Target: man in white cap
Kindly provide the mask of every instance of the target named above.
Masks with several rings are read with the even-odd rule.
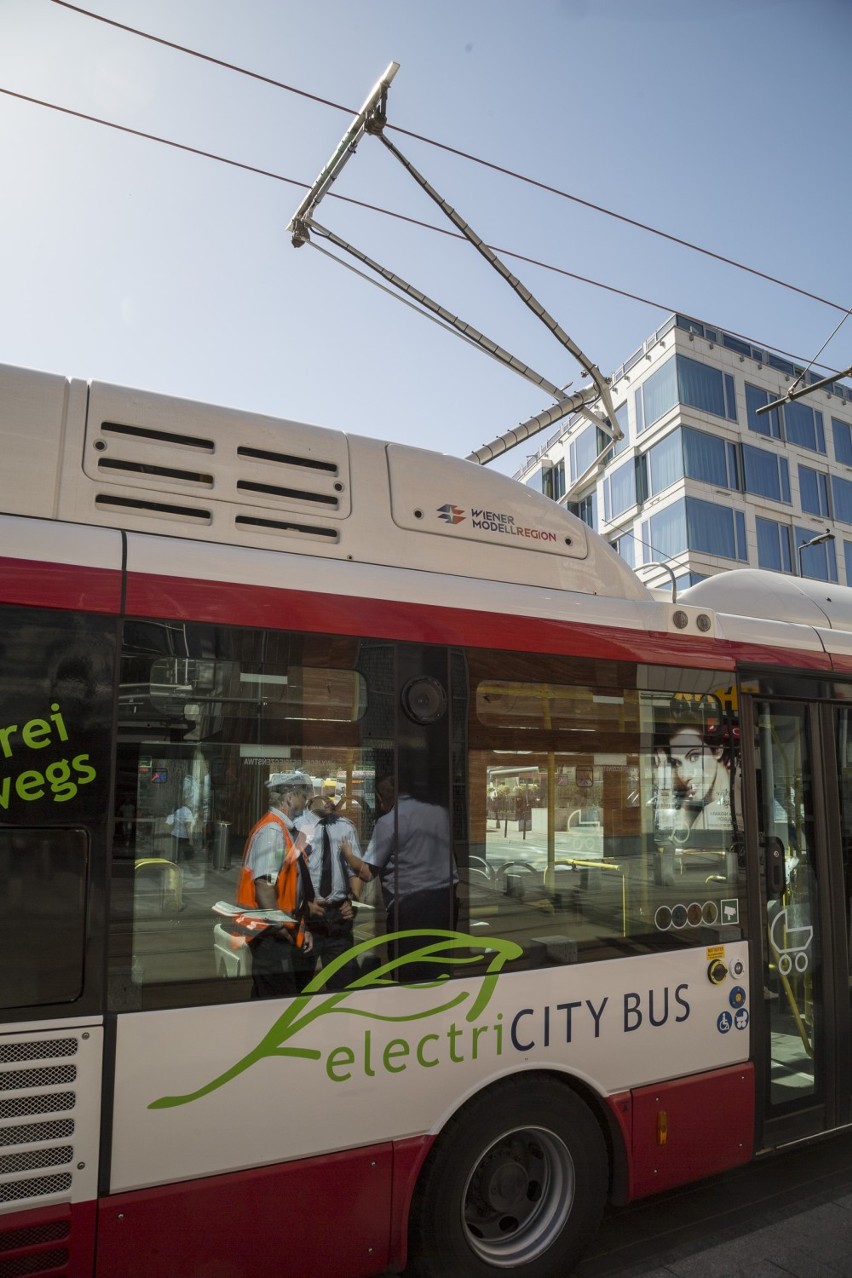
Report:
[[[296,847],[298,835],[297,822],[312,791],[312,779],[302,771],[274,772],[266,782],[269,798],[269,809],[251,830],[246,841],[236,902],[244,907],[286,911],[295,920],[278,927],[264,926],[250,943],[253,981],[252,997],[292,997],[298,993],[299,954],[310,953],[313,938],[301,921],[306,870],[300,848]]]

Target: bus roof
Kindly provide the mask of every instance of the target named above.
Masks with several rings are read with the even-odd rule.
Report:
[[[414,569],[646,602],[653,596],[606,541],[557,503],[506,476],[470,462],[402,444],[385,443],[331,429],[97,382],[88,383],[0,364],[0,397],[4,464],[0,473],[0,512],[365,563],[403,565]]]

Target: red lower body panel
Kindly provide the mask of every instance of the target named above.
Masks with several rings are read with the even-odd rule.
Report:
[[[258,1274],[294,1272],[316,1278],[367,1278],[388,1267],[394,1151],[390,1144],[232,1174],[114,1195],[99,1202],[96,1278],[257,1278]]]
[[[627,1177],[624,1200],[629,1201],[722,1172],[752,1160],[754,1145],[754,1070],[750,1063],[646,1087],[608,1098],[610,1107],[623,1136],[627,1157]]]
[[[92,1278],[95,1241],[96,1202],[87,1202],[73,1205],[65,1203],[54,1207],[41,1207],[26,1211],[0,1215],[0,1273],[38,1278],[49,1275],[53,1278]]]

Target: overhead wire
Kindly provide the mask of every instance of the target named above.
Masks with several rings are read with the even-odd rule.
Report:
[[[817,361],[822,353],[839,331],[842,326],[852,313],[852,308],[849,308],[841,318],[830,335],[823,343],[815,355],[802,370],[788,389],[789,396],[804,379],[810,369]]]
[[[431,313],[407,297],[401,295],[366,272],[359,269],[351,263],[333,253],[315,240],[306,241],[306,246],[318,252],[328,259],[351,272],[367,283],[375,287],[396,301],[401,302],[417,314],[433,323],[448,334],[462,339],[474,349],[497,359],[496,355],[466,334],[454,328],[439,316]],[[503,367],[510,367],[499,361]]]
[[[255,165],[110,120],[0,86],[0,94],[145,140],[150,141],[304,190],[310,190],[310,184]],[[666,313],[685,313],[685,308],[649,298],[501,246],[488,244],[494,252]],[[365,201],[330,191],[327,197],[463,242],[464,238],[456,231]],[[732,336],[747,342],[761,345],[789,359],[802,363],[805,357],[776,346],[769,346],[746,334],[739,333],[728,325],[720,325]],[[829,372],[838,372],[829,365],[818,364]],[[51,0],[62,4],[65,0]]]
[[[720,253],[544,182],[416,132],[388,123],[386,128],[563,199],[576,203],[593,211],[718,261],[841,312],[847,312],[848,307]],[[133,35],[262,83],[294,94],[352,116],[356,111],[332,100],[208,54],[193,48],[104,16],[68,0],[50,0],[54,4]]]

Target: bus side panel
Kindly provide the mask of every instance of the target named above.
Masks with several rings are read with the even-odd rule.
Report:
[[[62,1274],[64,1278],[92,1278],[95,1237],[96,1202],[72,1203],[67,1202],[3,1215],[0,1219],[0,1252],[3,1258],[1,1272],[10,1275]]]
[[[384,1145],[243,1172],[120,1194],[100,1201],[96,1278],[194,1278],[203,1273],[227,1273],[229,1278],[256,1278],[256,1274],[295,1270],[315,1278],[368,1278],[388,1267],[389,1250],[393,1147]],[[300,1100],[281,1094],[282,1110]],[[229,1139],[227,1129],[222,1129],[222,1141]]]
[[[394,1142],[394,1168],[392,1218],[389,1264],[403,1270],[407,1259],[408,1233],[408,1219],[416,1184],[424,1162],[434,1143],[435,1136],[427,1135]]]
[[[713,1175],[751,1161],[754,1150],[754,1068],[751,1062],[632,1091],[632,1184],[630,1198],[634,1199]]]

